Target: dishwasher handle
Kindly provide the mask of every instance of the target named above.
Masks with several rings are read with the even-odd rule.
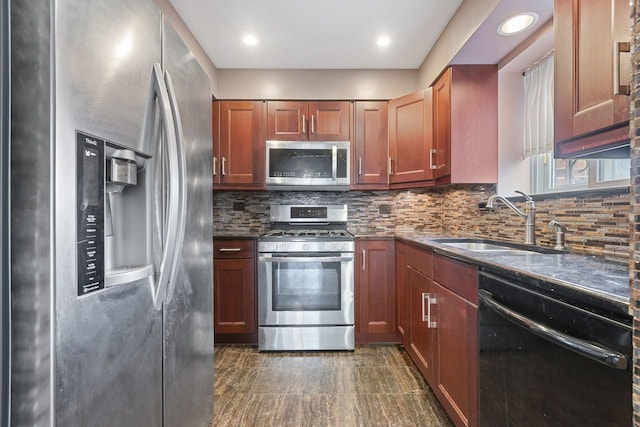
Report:
[[[501,304],[493,299],[491,293],[485,290],[479,290],[479,300],[491,309],[513,323],[547,340],[572,351],[576,353],[612,368],[624,370],[628,368],[628,358],[623,354],[591,342],[574,337],[553,329],[543,324],[528,318]]]

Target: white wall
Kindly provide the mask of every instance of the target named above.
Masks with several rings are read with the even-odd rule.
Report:
[[[500,0],[464,0],[456,12],[419,68],[418,77],[418,89],[426,88],[431,85],[441,72],[445,69],[456,54],[491,13]]]
[[[417,82],[417,70],[336,70],[332,69],[320,70],[306,70],[280,69],[276,70],[254,69],[218,69],[218,92],[216,96],[221,99],[337,99],[341,100],[376,99],[391,99],[415,91]]]
[[[524,131],[523,119],[524,99],[524,80],[521,72],[506,72],[500,71],[498,82],[498,174],[497,193],[503,195],[513,195],[515,190],[520,190],[526,193],[530,193],[530,162],[523,159]]]

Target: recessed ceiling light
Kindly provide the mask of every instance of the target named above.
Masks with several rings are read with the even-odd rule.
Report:
[[[497,31],[500,35],[504,35],[506,36],[516,34],[524,31],[534,25],[537,21],[539,17],[537,13],[533,12],[525,12],[513,16],[503,21],[498,27]]]
[[[381,47],[385,47],[389,45],[390,43],[390,38],[387,36],[382,36],[377,39],[377,45]]]
[[[245,37],[244,35],[243,41],[246,45],[253,46],[257,44],[258,43],[258,39],[255,36],[251,35],[246,35]]]

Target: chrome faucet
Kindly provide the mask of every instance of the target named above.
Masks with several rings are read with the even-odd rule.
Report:
[[[565,234],[567,230],[566,226],[555,219],[552,219],[549,224],[550,227],[555,228],[556,232],[556,244],[553,249],[560,250],[566,250],[565,238]]]
[[[524,213],[511,202],[502,196],[492,195],[488,200],[486,204],[486,208],[493,209],[493,203],[495,200],[499,200],[521,217],[525,219],[525,244],[536,245],[535,232],[535,203],[530,196],[520,191],[516,190],[515,192],[520,194],[525,197]]]

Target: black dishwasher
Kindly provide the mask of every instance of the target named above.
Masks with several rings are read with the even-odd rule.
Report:
[[[558,298],[552,293],[483,271],[479,280],[479,420],[481,427],[518,426],[632,426],[632,333],[631,318],[575,303],[565,298]]]

